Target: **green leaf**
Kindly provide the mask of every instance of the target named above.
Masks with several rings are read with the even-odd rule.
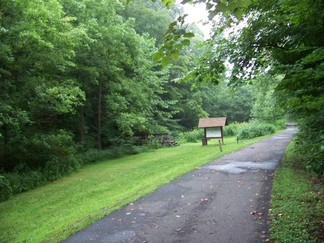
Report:
[[[195,37],[195,34],[191,32],[188,32],[183,35],[183,36],[187,38]]]
[[[171,60],[171,57],[169,56],[165,56],[163,57],[161,63],[163,67],[164,65],[164,67],[168,65]]]
[[[184,46],[190,46],[190,40],[189,39],[185,39],[181,41],[181,44]]]
[[[162,2],[167,8],[171,8],[175,2],[175,0],[162,0]]]
[[[171,54],[171,57],[174,59],[178,59],[179,55],[179,51],[174,50]]]
[[[153,61],[159,61],[161,58],[162,60],[162,58],[164,55],[165,54],[161,51],[159,51],[152,56]]]
[[[183,45],[179,43],[180,44],[176,44],[175,47],[175,49],[179,51],[182,50],[183,46]]]

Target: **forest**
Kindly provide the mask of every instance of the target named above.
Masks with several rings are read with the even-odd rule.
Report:
[[[279,125],[287,119],[297,121],[300,131],[298,137],[299,149],[304,152],[308,168],[322,176],[324,169],[324,63],[323,3],[319,0],[303,0],[296,3],[290,0],[278,1],[221,1],[217,5],[212,1],[205,1],[213,25],[212,36],[207,41],[197,26],[184,23],[182,6],[171,1],[159,1],[139,0],[128,2],[121,0],[16,0],[0,0],[0,185],[3,190],[19,178],[23,181],[16,192],[21,192],[69,174],[82,166],[99,158],[137,152],[140,137],[168,133],[174,136],[197,127],[199,118],[208,117],[227,116],[229,123],[254,121]]]

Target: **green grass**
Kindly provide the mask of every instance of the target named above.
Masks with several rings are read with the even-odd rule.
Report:
[[[305,171],[302,165],[301,157],[294,148],[294,141],[288,147],[284,158],[281,165],[276,172],[273,185],[270,216],[272,222],[270,226],[270,235],[273,241],[278,242],[310,242],[323,242],[316,236],[319,236],[318,228],[321,220],[324,220],[324,186],[319,184],[315,186],[312,182],[313,178]]]
[[[5,202],[0,203],[0,242],[58,242],[95,221],[150,192],[179,176],[190,171],[203,164],[262,139],[260,138],[241,141],[237,145],[235,137],[225,138],[225,144],[221,153],[215,140],[208,146],[203,146],[199,143],[186,144],[176,147],[159,149],[155,151],[100,162],[88,166],[70,176],[56,181],[50,184],[16,196]]]

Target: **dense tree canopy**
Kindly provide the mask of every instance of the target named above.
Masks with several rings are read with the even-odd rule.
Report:
[[[191,90],[192,83],[182,83],[178,81],[197,65],[197,61],[202,58],[203,48],[195,48],[203,43],[201,33],[196,26],[184,24],[181,6],[175,6],[169,11],[162,3],[143,0],[127,4],[118,0],[56,0],[52,1],[38,0],[2,0],[0,5],[0,171],[27,171],[31,169],[45,174],[47,179],[52,180],[78,167],[80,159],[76,158],[77,154],[95,149],[115,148],[132,141],[131,137],[141,134],[153,134],[187,130],[196,127],[200,117],[226,115],[233,121],[244,121],[250,119],[253,96],[250,88],[243,88],[237,91],[238,97],[226,86],[225,81],[218,87],[211,84]],[[177,50],[164,60],[171,64],[165,68],[152,60],[162,58],[155,54],[167,39],[169,46],[177,47]],[[187,29],[187,33],[180,28],[174,29],[179,20]],[[172,43],[172,34],[177,35],[180,39]],[[172,2],[163,2],[170,7]]]

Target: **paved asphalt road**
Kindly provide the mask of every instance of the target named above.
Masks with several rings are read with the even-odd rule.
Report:
[[[268,237],[267,223],[270,195],[273,176],[273,172],[283,156],[286,147],[296,132],[295,128],[288,128],[287,130],[270,138],[225,156],[199,168],[179,178],[138,200],[111,214],[67,239],[63,242],[102,242],[109,243],[122,242],[157,243],[168,242],[243,243],[264,242]]]

